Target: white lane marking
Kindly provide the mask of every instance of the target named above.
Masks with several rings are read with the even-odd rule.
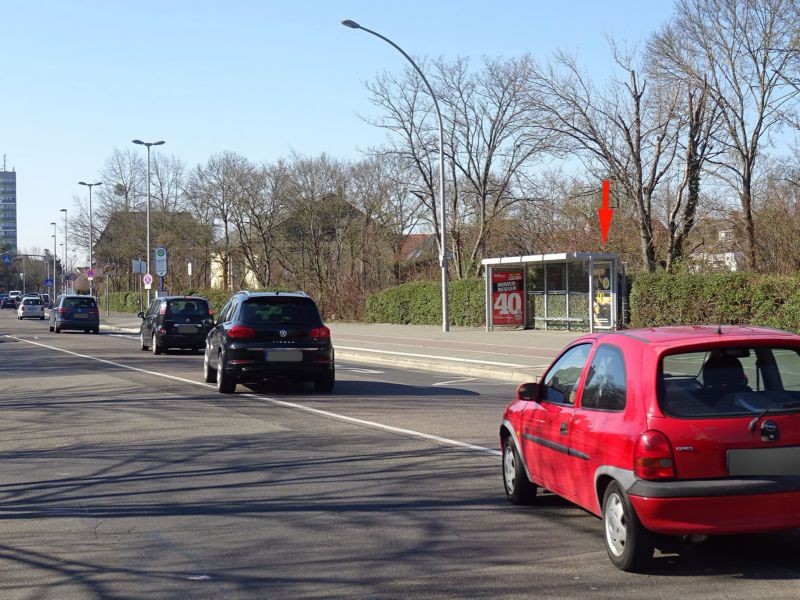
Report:
[[[421,358],[441,360],[444,358],[448,361],[507,367],[523,368],[527,369],[534,368],[529,365],[510,363],[495,362],[475,359],[471,359],[452,357],[444,357],[440,355],[431,355],[382,350],[343,346],[336,345],[336,349],[340,349],[365,352],[383,354],[396,355],[415,358]]]
[[[266,402],[276,406],[302,411],[319,416],[407,436],[436,442],[441,444],[500,457],[502,453],[498,450],[413,430],[396,427],[372,421],[352,417],[295,403],[250,393],[236,395]],[[215,390],[215,385],[144,369],[59,348],[9,335],[6,337],[29,344],[64,353],[69,355],[102,363],[131,371]]]
[[[382,374],[386,372],[377,370],[362,368],[344,368],[343,370],[351,372],[366,374]]]
[[[432,386],[443,386],[452,384],[463,383],[476,380],[478,378],[470,377],[463,377],[447,381],[434,383],[433,382]]]

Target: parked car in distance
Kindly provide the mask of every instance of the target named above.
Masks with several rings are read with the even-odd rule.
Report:
[[[323,323],[316,303],[305,293],[261,292],[240,291],[231,297],[220,312],[217,324],[208,334],[205,347],[203,366],[204,382],[216,383],[220,393],[234,393],[237,383],[256,383],[264,380],[285,379],[297,381],[312,381],[317,392],[331,392],[335,384],[334,350],[329,330]]]
[[[602,518],[606,550],[614,566],[627,571],[645,571],[656,547],[673,542],[679,536],[755,533],[800,528],[800,375],[800,336],[767,328],[690,326],[633,330],[583,336],[566,347],[536,383],[520,384],[515,400],[505,410],[500,429],[503,480],[506,497],[514,504],[534,504],[538,487],[552,491]]]
[[[91,296],[77,295],[60,295],[50,311],[49,328],[51,332],[59,333],[63,330],[80,330],[87,332],[99,333],[99,311],[95,298]]]
[[[48,308],[52,305],[51,304],[50,295],[47,293],[43,293],[39,295],[41,296],[40,297],[44,306]]]
[[[0,309],[10,308],[15,309],[17,305],[14,297],[9,295],[5,294],[0,296]]]
[[[17,309],[17,316],[19,320],[27,318],[37,318],[43,320],[44,318],[44,308],[41,299],[37,296],[25,296],[22,299]]]
[[[187,348],[198,351],[203,349],[207,335],[213,324],[213,312],[207,299],[193,296],[169,296],[152,299],[147,311],[138,313],[142,321],[140,329],[140,350],[152,349],[153,354],[160,354],[171,348]]]

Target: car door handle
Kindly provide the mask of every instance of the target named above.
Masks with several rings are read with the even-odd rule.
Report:
[[[567,433],[567,423],[561,423],[560,428],[560,432],[562,435],[566,435]]]

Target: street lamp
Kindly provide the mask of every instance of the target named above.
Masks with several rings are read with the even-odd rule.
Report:
[[[88,183],[81,181],[78,184],[89,187],[89,262],[89,270],[93,272],[93,229],[92,206],[92,187],[102,185],[102,182]],[[90,295],[93,295],[92,290],[92,277],[89,282],[90,288]]]
[[[449,332],[448,305],[448,290],[446,228],[446,215],[444,179],[444,165],[443,122],[437,99],[429,82],[419,67],[406,52],[390,39],[351,20],[345,20],[340,23],[348,28],[359,29],[371,34],[383,40],[395,48],[409,61],[421,78],[427,88],[432,99],[437,116],[439,141],[439,177],[440,215],[441,229],[440,236],[441,240],[440,249],[441,283],[442,293],[442,331]]]
[[[65,295],[67,291],[66,275],[68,270],[67,265],[67,243],[68,239],[67,232],[67,209],[60,209],[60,212],[64,212],[64,233],[63,252],[63,256],[62,273],[64,276],[63,281],[64,291]]]
[[[51,301],[55,300],[56,272],[56,248],[57,222],[51,222],[50,225],[52,225],[54,229],[54,232],[52,236],[53,240],[53,261],[52,294]]]
[[[146,266],[147,274],[150,274],[150,223],[151,183],[150,160],[150,150],[151,146],[163,145],[166,141],[148,142],[144,142],[137,139],[131,140],[134,144],[147,146],[147,196],[146,219]],[[150,300],[150,291],[148,288],[147,293],[147,306],[149,306]]]

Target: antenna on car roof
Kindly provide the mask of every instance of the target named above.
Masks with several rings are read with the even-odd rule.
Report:
[[[720,326],[718,323],[717,328],[717,334],[720,335],[722,334],[721,324]]]

